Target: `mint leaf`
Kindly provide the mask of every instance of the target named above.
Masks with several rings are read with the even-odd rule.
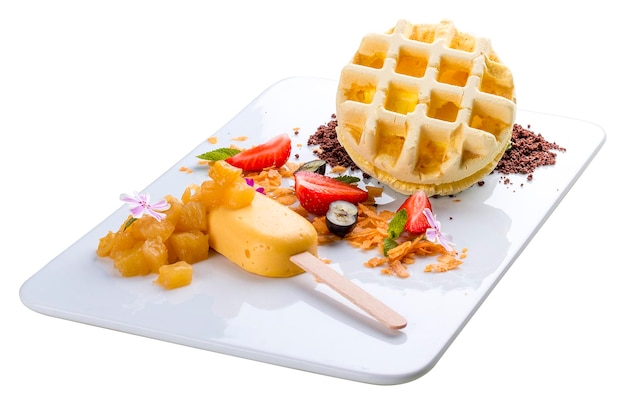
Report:
[[[205,160],[214,161],[224,160],[237,154],[242,151],[236,149],[230,148],[220,148],[198,155],[197,154],[197,158]]]
[[[392,219],[389,224],[388,229],[389,238],[393,239],[397,239],[404,230],[406,223],[408,219],[408,214],[405,208],[396,213]]]
[[[389,223],[388,228],[388,237],[384,238],[383,243],[383,251],[385,256],[387,256],[387,252],[391,249],[395,248],[399,244],[395,241],[401,234],[404,230],[404,228],[408,218],[408,214],[406,209],[402,209],[396,213]]]
[[[344,183],[350,184],[357,183],[361,180],[358,177],[346,175],[342,175],[334,178],[336,179]]]
[[[396,247],[398,244],[394,239],[388,238],[384,238],[383,243],[383,251],[385,256],[387,256],[388,251]]]

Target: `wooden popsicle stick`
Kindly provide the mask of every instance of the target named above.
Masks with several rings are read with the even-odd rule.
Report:
[[[405,318],[363,289],[333,269],[309,252],[303,252],[290,257],[291,261],[323,282],[348,300],[391,329],[401,329],[407,326],[407,322]]]

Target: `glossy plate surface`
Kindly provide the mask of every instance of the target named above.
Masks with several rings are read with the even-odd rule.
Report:
[[[376,384],[397,384],[416,379],[429,371],[589,164],[606,139],[603,129],[589,122],[520,110],[515,121],[567,149],[558,153],[556,165],[539,168],[530,182],[522,175],[509,175],[507,184],[497,173],[487,177],[484,186],[474,186],[456,196],[432,199],[433,208],[444,232],[451,234],[458,249],[467,248],[467,258],[459,269],[440,274],[420,272],[432,259],[424,259],[411,266],[411,278],[403,279],[382,275],[379,270],[365,268],[362,263],[377,253],[358,251],[344,243],[320,247],[320,256],[332,260],[332,266],[407,318],[408,326],[399,332],[386,329],[306,273],[290,279],[270,279],[250,275],[213,252],[208,260],[195,265],[192,285],[169,292],[152,283],[154,276],[127,279],[118,276],[109,259],[99,259],[95,253],[99,238],[120,226],[128,212],[123,206],[26,281],[19,292],[24,305],[43,314],[217,352],[346,379]],[[336,81],[312,78],[289,78],[272,85],[215,134],[219,144],[202,143],[145,189],[155,198],[169,194],[180,196],[187,185],[207,179],[206,168],[198,165],[196,155],[218,147],[229,146],[233,137],[248,136],[248,141],[238,143],[245,147],[265,141],[281,132],[290,133],[300,162],[314,158],[306,142],[319,126],[327,123],[334,111]],[[401,203],[393,192],[386,192],[381,202],[384,208],[394,209]],[[195,169],[191,174],[179,171],[182,166]]]

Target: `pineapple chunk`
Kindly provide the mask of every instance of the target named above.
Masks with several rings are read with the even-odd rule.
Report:
[[[222,193],[225,195],[224,200],[224,204],[228,207],[232,209],[236,209],[244,207],[250,205],[255,196],[256,192],[254,188],[245,183],[244,181],[234,183]]]
[[[97,250],[97,254],[102,257],[111,256],[117,252],[128,250],[135,246],[135,240],[129,232],[125,231],[121,231],[115,232],[109,231],[107,235],[101,238],[100,238]]]
[[[143,255],[152,273],[158,273],[161,266],[162,266],[168,263],[168,250],[166,246],[163,242],[160,237],[156,237],[145,241],[142,246]]]
[[[198,230],[203,232],[207,232],[207,215],[205,205],[199,201],[191,201],[182,205],[180,212],[180,216],[176,225],[176,231],[179,232]]]
[[[115,268],[119,270],[123,277],[144,276],[150,274],[150,267],[143,253],[143,244],[138,244],[130,249],[122,250],[112,253]]]
[[[193,270],[192,266],[186,262],[180,261],[173,264],[164,265],[160,268],[158,277],[153,282],[160,285],[164,288],[169,290],[185,286],[190,284],[192,280]]]
[[[127,229],[137,241],[141,241],[158,237],[163,241],[167,240],[174,231],[176,226],[167,218],[161,221],[158,220],[150,216],[143,216],[131,224]]]
[[[169,246],[174,252],[178,260],[192,264],[207,259],[209,255],[209,246],[208,235],[196,230],[185,232],[177,232],[172,234],[169,240]]]
[[[181,211],[183,204],[180,200],[172,196],[169,195],[165,197],[166,201],[170,204],[170,208],[163,213],[166,215],[166,219],[175,225],[178,221],[180,217]]]
[[[254,197],[255,190],[247,184],[245,180],[242,176],[242,170],[234,167],[223,161],[219,161],[211,166],[209,173],[212,180],[206,181],[202,183],[196,193],[191,198],[196,201],[202,201],[206,207],[210,210],[221,205],[226,205],[232,209],[243,207],[250,204]]]
[[[205,206],[209,210],[218,206],[223,202],[224,196],[223,190],[216,182],[212,181],[204,181],[200,186],[196,192],[196,193],[190,196],[190,201],[198,201],[202,202]]]
[[[106,257],[110,254],[114,244],[115,240],[116,232],[109,231],[105,236],[99,239],[99,243],[96,252],[100,257]]]
[[[209,175],[220,187],[224,187],[229,186],[234,182],[242,181],[242,170],[231,165],[223,161],[218,161],[210,167]]]

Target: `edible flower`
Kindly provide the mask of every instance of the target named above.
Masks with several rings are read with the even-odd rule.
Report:
[[[436,220],[436,217],[429,208],[425,208],[423,212],[430,226],[431,227],[426,230],[425,235],[426,239],[434,243],[438,243],[442,245],[447,251],[452,251],[454,245],[451,239],[448,235],[441,232],[440,222]]]
[[[245,178],[246,184],[252,187],[254,187],[254,180],[251,178]],[[265,194],[264,188],[263,187],[259,187],[254,190],[262,194]]]
[[[133,219],[139,219],[145,214],[155,218],[156,220],[160,221],[166,217],[166,215],[160,212],[170,209],[170,205],[166,200],[162,199],[154,203],[150,203],[150,198],[149,194],[142,194],[135,192],[133,196],[126,194],[121,194],[120,199],[129,205],[131,213],[133,218],[128,221],[132,223]],[[130,225],[128,222],[126,226]]]

